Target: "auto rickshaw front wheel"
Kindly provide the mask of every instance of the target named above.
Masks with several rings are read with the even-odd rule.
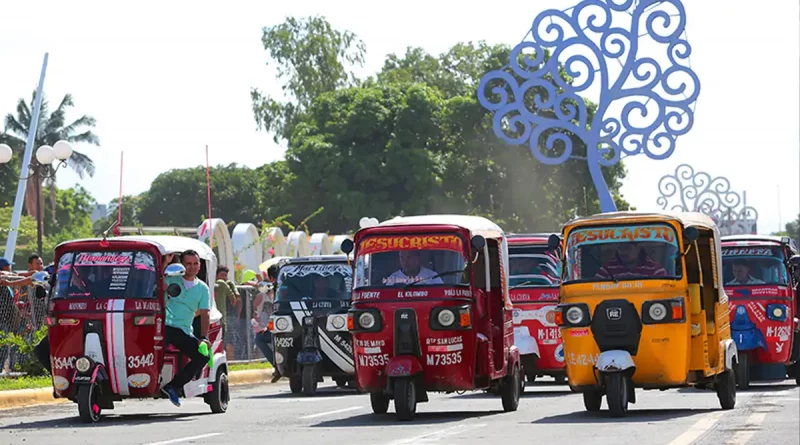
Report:
[[[385,414],[388,410],[390,400],[389,396],[381,392],[370,392],[370,400],[373,412],[373,413],[378,414]]]
[[[630,383],[625,375],[616,372],[606,375],[606,395],[607,403],[612,417],[624,417],[628,409],[628,386]]]
[[[729,369],[718,376],[718,380],[715,385],[716,392],[722,409],[727,410],[733,409],[735,407],[736,399],[736,378],[733,371]]]
[[[315,396],[317,389],[317,384],[318,384],[315,371],[315,365],[304,365],[302,369],[302,392],[304,396]]]
[[[101,409],[98,402],[99,392],[99,387],[97,383],[92,383],[79,386],[78,389],[78,404],[79,416],[82,422],[87,423],[95,423],[99,421],[101,416]]]
[[[416,393],[416,386],[414,382],[411,378],[399,378],[394,381],[393,387],[394,391],[394,402],[397,418],[402,421],[407,421],[412,420],[416,412],[416,406],[417,402]]]
[[[748,355],[744,353],[738,356],[738,363],[736,371],[736,382],[737,386],[741,389],[745,389],[749,388],[750,384],[750,369]]]
[[[301,376],[292,376],[291,375],[289,384],[291,392],[294,394],[300,393],[302,390],[303,383],[302,378]]]
[[[602,401],[603,395],[602,391],[596,390],[590,390],[583,393],[583,397],[584,405],[586,410],[591,412],[595,412],[600,410],[602,405]]]
[[[516,411],[518,407],[520,398],[522,374],[519,368],[519,365],[515,365],[511,374],[505,377],[501,389],[501,395],[502,405],[505,412],[509,412]]]

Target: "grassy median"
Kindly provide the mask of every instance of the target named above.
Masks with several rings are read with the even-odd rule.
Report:
[[[0,377],[0,391],[26,389],[47,388],[52,386],[51,376],[47,376],[10,378],[6,377]],[[228,364],[229,372],[259,369],[270,369],[273,367],[267,362],[258,362],[260,363]]]

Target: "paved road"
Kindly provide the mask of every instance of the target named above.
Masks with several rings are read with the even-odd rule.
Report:
[[[410,423],[395,422],[392,406],[386,416],[372,416],[368,396],[337,389],[327,384],[316,399],[291,396],[286,383],[234,388],[232,404],[225,415],[212,415],[200,399],[185,401],[180,409],[165,401],[130,401],[105,416],[98,425],[86,426],[77,423],[75,405],[66,404],[0,411],[0,444],[61,444],[65,443],[162,445],[187,443],[204,444],[280,444],[305,445],[341,444],[354,445],[453,444],[497,444],[686,445],[759,444],[800,445],[800,390],[793,381],[759,386],[738,394],[737,409],[725,412],[720,410],[715,394],[691,389],[637,392],[638,403],[632,406],[628,417],[621,420],[610,419],[607,411],[591,414],[584,411],[581,395],[546,382],[528,386],[518,412],[503,414],[500,399],[479,392],[460,395],[434,395],[428,403],[419,405],[417,418]]]

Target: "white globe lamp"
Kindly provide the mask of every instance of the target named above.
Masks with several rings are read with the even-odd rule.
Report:
[[[11,159],[13,154],[12,150],[10,146],[6,144],[0,144],[0,164],[4,164],[9,162]]]
[[[39,164],[43,165],[47,165],[51,164],[55,159],[55,153],[52,147],[48,145],[43,145],[37,150],[36,154],[36,158]]]
[[[53,151],[56,158],[62,161],[69,159],[73,152],[72,147],[70,143],[64,140],[59,140],[53,147]]]

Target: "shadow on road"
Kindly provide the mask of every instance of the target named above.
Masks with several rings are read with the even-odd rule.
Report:
[[[766,392],[779,392],[788,390],[799,387],[796,384],[788,383],[771,384],[768,382],[753,382],[749,388],[745,389],[739,388],[737,386],[737,393]],[[714,393],[710,390],[699,389],[692,387],[682,388],[676,390],[680,393],[686,393],[690,394],[697,393]]]
[[[400,424],[427,425],[432,425],[459,421],[476,418],[487,417],[503,413],[503,411],[491,411],[487,412],[479,411],[460,411],[438,412],[417,412],[413,420],[409,422],[401,422],[397,420],[394,412],[390,411],[385,414],[380,415],[374,414],[367,414],[359,415],[343,419],[339,419],[321,422],[310,426],[312,428],[350,428],[384,426],[392,426]]]
[[[530,389],[525,392],[520,394],[521,398],[553,397],[558,397],[573,394],[567,387],[566,390],[549,390],[531,391]],[[491,394],[480,391],[476,392],[472,392],[461,395],[455,394],[450,394],[450,396],[468,399],[496,399],[500,402],[500,395]]]
[[[282,399],[309,398],[311,399],[316,398],[335,397],[347,395],[360,395],[355,389],[343,388],[338,388],[335,386],[328,387],[318,388],[315,396],[311,397],[306,397],[299,393],[293,394],[288,388],[277,393],[258,395],[253,395],[242,397],[246,399],[256,399],[269,400]]]
[[[581,411],[570,413],[546,417],[530,422],[536,424],[589,423],[608,423],[610,420],[618,423],[630,423],[653,422],[669,420],[717,411],[720,409],[636,409],[631,407],[624,418],[612,418],[609,411],[605,409],[598,412],[593,412]]]
[[[52,419],[28,422],[22,421],[16,424],[8,425],[0,427],[0,430],[29,430],[38,429],[61,428],[65,427],[74,428],[89,427],[93,428],[107,426],[130,426],[159,423],[168,422],[184,422],[196,420],[200,417],[212,414],[207,412],[200,413],[160,414],[139,414],[117,415],[111,414],[103,415],[97,424],[85,424],[81,422],[77,416],[73,416],[57,419]]]

